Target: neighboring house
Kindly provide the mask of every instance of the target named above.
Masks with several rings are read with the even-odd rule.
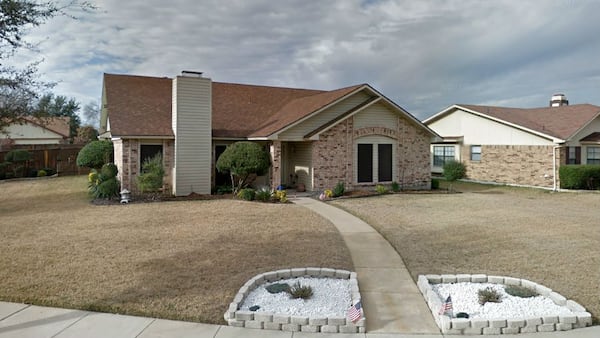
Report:
[[[456,104],[423,121],[426,125],[443,137],[443,141],[431,145],[432,172],[441,174],[443,164],[451,159],[463,162],[467,169],[467,177],[472,180],[507,184],[553,188],[559,188],[558,168],[565,164],[600,164],[600,107],[588,104],[569,105],[563,94],[555,94],[547,107],[528,109]]]
[[[430,141],[437,135],[410,114],[367,84],[362,84],[330,91],[285,88],[214,82],[194,72],[183,72],[181,76],[166,78],[104,74],[100,138],[111,139],[115,149],[115,160],[123,187],[135,191],[135,179],[145,159],[157,153],[162,154],[167,175],[164,183],[174,195],[187,195],[191,193],[209,194],[212,188],[230,182],[228,177],[216,172],[214,163],[230,143],[247,139],[263,145],[271,153],[272,165],[269,175],[260,179],[254,184],[275,187],[282,185],[293,187],[301,183],[309,190],[320,190],[332,187],[341,180],[350,189],[397,181],[403,188],[424,189],[430,188]]]
[[[6,141],[10,140],[10,144],[19,145],[31,145],[54,144],[64,144],[69,142],[70,122],[70,117],[61,117],[35,118],[31,117],[26,119],[20,123],[13,123],[8,126],[0,133],[0,137]]]

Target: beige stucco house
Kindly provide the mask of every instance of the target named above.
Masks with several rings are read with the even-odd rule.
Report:
[[[216,82],[195,72],[185,72],[173,78],[104,74],[100,138],[113,140],[120,181],[125,189],[136,190],[135,178],[144,159],[157,153],[162,153],[167,174],[165,184],[174,195],[207,194],[216,186],[226,183],[228,178],[215,171],[215,162],[228,145],[236,141],[249,140],[263,145],[271,153],[272,165],[269,175],[258,179],[255,184],[275,187],[282,185],[293,187],[301,183],[309,190],[313,191],[331,188],[341,180],[348,189],[367,187],[380,183],[398,182],[403,188],[424,189],[430,188],[430,142],[437,135],[406,111],[367,84],[362,84],[330,91],[274,87]]]
[[[431,145],[431,165],[433,173],[441,173],[443,164],[448,160],[452,159],[463,162],[467,169],[467,178],[478,181],[550,188],[557,189],[559,185],[558,168],[566,164],[600,164],[600,107],[589,104],[569,105],[564,94],[555,94],[548,107],[536,108],[517,108],[456,104],[449,107],[423,121],[429,127],[443,137],[443,141]]]
[[[60,117],[32,118],[25,119],[17,123],[13,123],[5,127],[0,134],[0,138],[6,143],[17,145],[34,145],[61,144],[68,143],[70,130],[70,117]]]

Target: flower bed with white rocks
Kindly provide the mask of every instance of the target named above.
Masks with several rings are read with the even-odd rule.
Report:
[[[365,333],[365,317],[355,323],[346,318],[346,313],[350,306],[361,300],[356,273],[345,270],[309,267],[303,268],[286,269],[263,273],[254,277],[241,287],[230,306],[224,317],[230,326],[263,329],[290,331],[335,333]],[[298,281],[302,285],[312,286],[313,296],[309,299],[289,299],[286,293],[271,294],[264,290],[266,286],[275,282],[293,284]],[[261,307],[252,312],[249,308],[257,305]]]
[[[582,328],[592,324],[591,314],[587,312],[580,304],[566,298],[546,287],[528,280],[509,277],[495,276],[458,274],[460,275],[420,275],[417,284],[425,298],[432,312],[434,319],[444,334],[508,334],[559,331],[571,330],[577,328]],[[532,298],[522,298],[510,296],[504,292],[504,285],[513,285],[522,286],[536,291],[540,295]],[[477,291],[490,287],[498,292],[502,298],[502,303],[487,303],[483,306],[478,303]],[[470,318],[452,318],[446,314],[440,315],[439,311],[448,295],[452,295],[453,313],[464,312],[468,314]]]

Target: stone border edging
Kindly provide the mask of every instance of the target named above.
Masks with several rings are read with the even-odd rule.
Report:
[[[345,270],[325,268],[309,267],[305,268],[299,268],[285,269],[262,273],[253,277],[244,284],[237,293],[224,316],[229,326],[250,328],[300,332],[347,333],[366,333],[366,321],[364,317],[356,323],[349,321],[345,316],[339,317],[315,317],[293,316],[263,312],[243,311],[239,310],[240,305],[248,294],[257,287],[263,284],[296,277],[305,277],[349,279],[352,305],[361,300],[356,272],[352,272]]]
[[[429,306],[435,320],[443,334],[509,334],[542,332],[563,331],[591,326],[592,322],[591,314],[582,306],[576,302],[568,299],[544,286],[528,280],[501,276],[489,276],[482,274],[459,274],[455,275],[419,275],[417,285]],[[541,295],[550,298],[556,305],[565,306],[572,311],[574,315],[566,315],[524,318],[520,319],[477,319],[451,318],[438,312],[442,305],[442,301],[439,296],[432,288],[430,284],[449,283],[457,283],[459,282],[486,283],[523,286],[533,289]]]

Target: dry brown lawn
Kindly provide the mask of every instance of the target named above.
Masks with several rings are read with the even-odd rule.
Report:
[[[388,239],[402,257],[414,280],[419,274],[468,273],[480,273],[510,276],[527,279],[540,283],[585,306],[594,316],[597,323],[600,312],[600,193],[556,193],[531,189],[500,187],[457,183],[454,188],[463,193],[449,194],[400,194],[358,199],[339,200],[332,203],[352,212],[367,221]]]
[[[97,206],[90,203],[86,193],[86,178],[81,176],[28,181],[0,182],[0,299],[6,301],[25,302],[44,305],[122,313],[223,324],[223,314],[239,288],[251,277],[262,272],[291,267],[317,266],[353,269],[349,253],[340,235],[331,223],[301,207],[291,204],[265,204],[230,200],[184,201]]]

